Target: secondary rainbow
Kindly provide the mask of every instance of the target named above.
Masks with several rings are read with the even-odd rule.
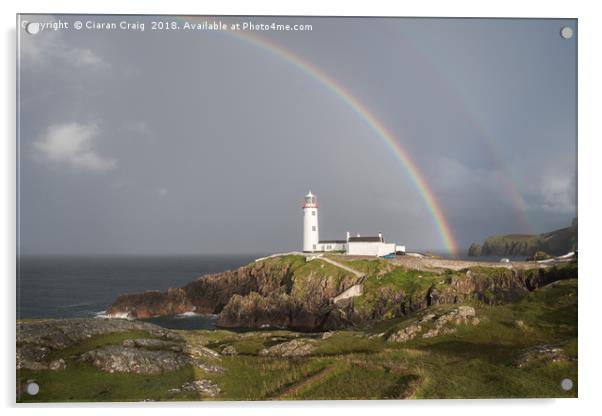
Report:
[[[440,204],[413,160],[395,137],[375,115],[347,89],[310,62],[304,60],[289,50],[266,39],[249,32],[242,32],[225,30],[219,32],[227,34],[239,39],[282,59],[318,82],[339,98],[364,121],[393,153],[403,168],[421,197],[434,221],[442,242],[448,251],[453,254],[458,254],[458,247],[448,222],[445,217]],[[187,16],[186,19],[197,20],[200,18]]]

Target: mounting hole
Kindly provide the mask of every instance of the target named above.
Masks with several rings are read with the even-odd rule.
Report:
[[[571,39],[573,36],[573,30],[572,28],[568,26],[561,27],[560,34],[563,39]]]
[[[573,382],[571,379],[567,378],[566,378],[562,380],[561,381],[560,385],[563,390],[568,391],[572,390],[573,386]]]
[[[32,35],[37,34],[40,30],[40,24],[36,22],[29,22],[25,27],[25,29],[27,33]]]
[[[31,382],[26,385],[26,391],[29,395],[33,396],[38,394],[40,389],[39,385],[38,384],[34,382]]]

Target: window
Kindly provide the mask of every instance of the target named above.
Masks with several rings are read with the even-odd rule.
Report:
[[[312,226],[312,231],[316,231],[316,226]]]
[[[313,247],[314,251],[316,248],[316,244],[314,244]]]
[[[312,210],[312,215],[315,216],[316,215],[316,211],[314,210]]]

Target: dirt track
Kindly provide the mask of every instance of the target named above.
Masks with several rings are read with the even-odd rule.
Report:
[[[521,269],[528,269],[546,267],[553,264],[540,264],[536,262],[516,261],[508,263],[481,261],[459,260],[431,258],[427,257],[422,258],[410,256],[398,256],[393,259],[387,259],[386,261],[413,269],[427,271],[440,271],[446,269],[459,270],[471,267],[479,266]],[[360,259],[374,259],[374,257],[364,256],[345,256],[345,260]]]

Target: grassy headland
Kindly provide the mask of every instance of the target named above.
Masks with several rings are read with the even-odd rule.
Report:
[[[198,330],[174,331],[186,351],[202,351],[203,347],[220,355],[199,355],[193,364],[159,374],[142,374],[102,371],[93,362],[81,360],[82,353],[107,346],[122,346],[127,340],[141,338],[160,339],[159,335],[142,331],[130,331],[93,336],[65,348],[53,348],[47,360],[63,358],[66,367],[56,370],[35,370],[22,368],[16,372],[19,385],[34,379],[41,387],[39,395],[20,394],[19,401],[83,401],[341,399],[554,397],[577,397],[577,265],[570,264],[516,271],[504,268],[475,267],[458,271],[444,269],[431,272],[411,269],[385,260],[347,260],[337,256],[338,260],[368,275],[363,281],[363,294],[353,298],[341,314],[356,314],[347,328],[321,332],[300,332],[270,329],[241,332],[226,330]],[[325,276],[322,287],[333,288],[333,293],[351,284],[355,276],[324,261],[307,262],[299,255],[266,260],[271,267],[285,266],[288,271],[283,278],[286,295],[304,299],[314,293],[316,279]],[[450,320],[451,330],[438,332],[438,317],[454,316],[461,304],[474,309],[473,324]],[[219,394],[213,396],[180,388],[196,379],[219,386]],[[418,324],[421,332],[402,342],[394,340],[394,335]],[[568,377],[576,384],[571,391],[561,390],[559,381]],[[531,282],[532,287],[525,288],[516,286],[517,282]],[[219,366],[221,371],[207,370],[207,365]]]

